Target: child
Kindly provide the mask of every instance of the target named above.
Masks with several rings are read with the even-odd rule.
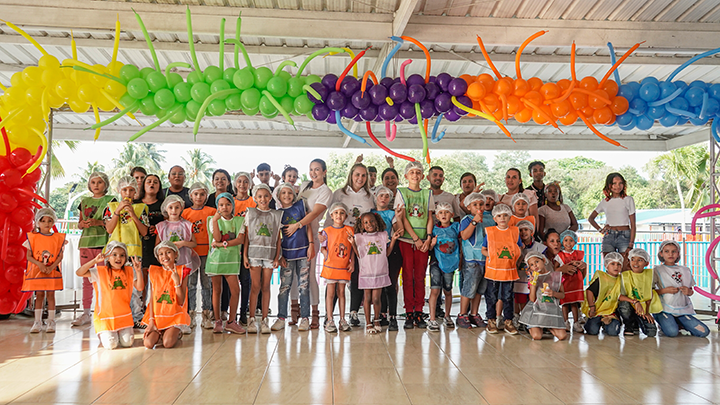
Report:
[[[559,271],[559,264],[554,260],[555,256],[559,253],[562,248],[560,240],[560,234],[556,230],[551,228],[545,234],[544,242],[547,247],[546,253],[545,254],[551,262],[550,264],[557,271]]]
[[[407,164],[405,170],[405,177],[408,181],[408,187],[398,187],[394,208],[398,210],[402,209],[404,214],[400,216],[405,233],[401,239],[400,248],[403,259],[403,291],[406,314],[405,329],[411,329],[415,326],[422,329],[427,326],[424,320],[422,311],[424,303],[426,269],[431,241],[428,237],[432,232],[433,227],[432,216],[435,206],[431,189],[421,189],[420,183],[424,176],[422,163],[415,161]]]
[[[492,214],[492,211],[495,205],[499,200],[497,193],[492,189],[488,189],[480,192],[485,198],[485,202],[483,214],[483,221],[489,223],[493,223],[493,225],[486,225],[489,226],[495,226]]]
[[[100,341],[104,348],[110,350],[120,347],[131,347],[134,339],[133,326],[134,322],[130,304],[133,290],[143,291],[145,285],[141,261],[139,257],[131,257],[132,267],[126,265],[129,257],[127,248],[122,242],[110,241],[105,248],[105,254],[100,253],[92,260],[82,265],[76,272],[77,276],[91,279],[95,293],[95,310],[93,315],[94,327]]]
[[[460,235],[460,224],[452,221],[454,214],[453,208],[449,203],[441,202],[436,205],[435,215],[439,224],[435,225],[432,232],[431,248],[434,248],[434,259],[430,264],[431,292],[429,300],[430,314],[430,319],[427,325],[429,331],[440,331],[440,326],[436,319],[436,305],[441,288],[445,296],[445,314],[444,321],[446,328],[455,328],[451,318],[452,296],[454,273],[459,267],[460,259],[459,239]],[[466,285],[476,285],[466,278]]]
[[[535,229],[532,222],[526,219],[531,217],[526,218],[518,222],[517,226],[519,230],[522,243],[522,250],[520,259],[518,263],[518,279],[514,283],[513,288],[515,304],[515,314],[513,318],[513,325],[517,328],[519,325],[519,318],[521,312],[529,301],[529,282],[531,274],[524,258],[528,252],[537,252],[544,255],[547,247],[541,243],[535,241],[534,236]]]
[[[244,247],[244,265],[251,270],[251,290],[249,307],[252,312],[256,308],[260,291],[262,290],[262,318],[259,332],[265,334],[271,332],[268,317],[270,294],[270,285],[273,269],[278,267],[281,253],[281,226],[282,212],[270,208],[269,204],[272,199],[272,192],[267,184],[255,185],[253,189],[254,198],[258,208],[248,207],[244,226],[241,231],[245,235],[247,242]],[[248,333],[258,333],[254,315],[248,318]]]
[[[347,207],[341,202],[331,204],[329,215],[333,222],[331,226],[325,228],[319,234],[324,261],[321,275],[326,281],[326,317],[325,330],[329,333],[338,332],[334,322],[334,307],[335,291],[337,290],[340,317],[339,326],[342,331],[351,331],[352,329],[345,318],[345,285],[350,281],[350,275],[354,270],[353,251],[351,247],[353,238],[353,229],[343,224],[347,217]]]
[[[462,239],[463,260],[460,272],[463,281],[461,285],[461,298],[460,313],[457,318],[458,327],[469,328],[473,326],[482,327],[486,325],[479,313],[479,307],[481,299],[487,288],[487,282],[485,278],[485,269],[486,259],[482,252],[482,243],[486,236],[486,227],[496,226],[495,220],[486,218],[484,209],[488,206],[488,202],[491,198],[482,193],[470,193],[464,200],[464,205],[471,212],[460,221],[460,235]]]
[[[663,307],[658,294],[653,289],[653,281],[654,273],[653,269],[645,267],[649,264],[650,256],[644,249],[635,248],[628,252],[631,271],[621,272],[621,294],[619,298],[618,311],[625,327],[624,335],[633,336],[640,329],[648,337],[656,337],[657,329],[653,316],[661,312]]]
[[[287,183],[291,184],[296,194],[299,192],[299,186],[295,185],[299,176],[299,173],[297,168],[287,165],[286,165],[282,173],[281,177],[283,183]]]
[[[21,290],[23,292],[35,292],[36,297],[34,308],[35,319],[29,333],[39,333],[43,326],[42,315],[46,297],[47,298],[48,320],[45,332],[54,333],[56,329],[55,316],[55,291],[63,289],[62,275],[60,267],[64,252],[64,246],[67,242],[63,233],[53,231],[53,227],[57,220],[55,213],[51,208],[43,208],[36,211],[33,232],[27,233],[27,239],[22,245],[27,248],[27,265]]]
[[[142,203],[131,203],[138,195],[137,181],[128,175],[119,179],[118,184],[118,192],[122,202],[109,202],[104,214],[105,227],[110,234],[110,241],[117,241],[123,243],[126,247],[130,256],[142,258],[142,251],[141,236],[146,235],[148,230],[148,210],[146,204]]]
[[[574,322],[572,328],[573,332],[578,333],[582,333],[583,329],[580,319],[579,308],[584,299],[584,280],[587,275],[587,265],[583,262],[584,256],[584,251],[574,249],[578,239],[577,234],[570,230],[565,230],[560,236],[560,241],[562,245],[562,249],[556,253],[555,260],[559,267],[564,265],[568,265],[563,273],[562,280],[565,291],[565,296],[561,301],[565,323],[566,330],[570,332],[569,313],[572,311]]]
[[[619,275],[623,266],[623,259],[622,255],[616,252],[611,252],[604,257],[604,262],[606,271],[596,271],[588,287],[585,292],[585,299],[582,305],[582,311],[588,318],[584,327],[587,334],[592,335],[598,335],[601,327],[608,336],[618,336],[620,328],[620,322],[615,312],[617,308],[621,282],[620,281]]]
[[[207,219],[208,229],[208,237],[211,242],[211,250],[207,258],[206,273],[211,276],[212,284],[212,299],[215,322],[212,333],[221,333],[225,330],[231,333],[244,334],[245,330],[236,321],[239,298],[239,287],[238,274],[240,270],[241,252],[240,245],[245,241],[245,236],[242,232],[244,225],[244,217],[234,216],[234,204],[232,194],[224,192],[216,196],[217,212]],[[220,299],[222,292],[222,278],[227,280],[231,295],[230,300],[230,315],[224,327],[221,316]]]
[[[399,244],[395,244],[393,248],[388,250],[388,268],[391,285],[383,288],[381,298],[381,306],[387,311],[382,311],[381,318],[381,326],[388,326],[388,331],[398,331],[397,317],[397,296],[398,280],[403,261],[400,249]],[[393,198],[391,190],[384,186],[377,186],[375,192],[375,198],[376,208],[370,211],[376,213],[380,216],[385,224],[385,228],[388,234],[388,238],[390,241],[394,232],[403,229],[400,221],[397,220],[395,211],[391,209],[391,202]]]
[[[310,311],[309,272],[309,262],[314,258],[315,250],[310,245],[314,244],[311,227],[307,226],[304,231],[295,232],[290,236],[284,235],[281,242],[282,253],[280,277],[281,283],[278,298],[279,311],[277,319],[270,330],[280,330],[284,328],[287,316],[288,298],[293,281],[297,282],[299,295],[299,310],[301,319],[298,325],[298,331],[307,331],[311,328],[309,323]],[[300,222],[306,215],[305,200],[298,200],[292,183],[284,183],[275,189],[276,203],[282,213],[281,224],[284,232],[288,225]]]
[[[528,215],[528,208],[530,204],[529,196],[521,192],[514,194],[511,201],[511,205],[513,212],[513,214],[510,220],[509,226],[516,226],[519,221],[526,220],[532,223],[534,228],[536,224],[534,215]]]
[[[401,235],[399,231],[395,232],[388,244],[388,237],[385,231],[385,224],[379,214],[371,213],[362,214],[355,225],[355,232],[354,239],[351,239],[353,250],[358,256],[359,269],[358,280],[358,288],[364,291],[364,302],[366,326],[366,333],[376,334],[382,331],[380,323],[380,310],[382,289],[391,285],[389,274],[387,257],[394,246],[396,241]],[[375,315],[371,323],[371,303],[374,308]]]
[[[539,207],[538,212],[538,234],[541,239],[545,239],[545,235],[551,228],[562,232],[565,230],[578,230],[578,225],[577,220],[572,210],[568,205],[563,203],[562,191],[558,183],[554,182],[545,186],[544,191],[544,195],[545,199],[544,204]]]
[[[93,196],[82,198],[78,207],[79,213],[78,229],[83,229],[78,245],[80,253],[80,261],[81,265],[95,258],[98,254],[102,253],[102,248],[108,243],[108,234],[104,226],[103,213],[109,202],[115,201],[114,197],[107,194],[109,187],[109,182],[106,174],[99,172],[93,172],[89,177],[87,186]],[[72,321],[72,326],[82,326],[92,322],[91,311],[93,296],[93,288],[88,278],[83,278],[83,288],[82,295],[83,311],[82,315]]]
[[[252,179],[250,174],[245,172],[239,172],[235,178],[235,187],[237,191],[234,202],[235,204],[235,216],[245,216],[248,208],[257,206],[252,196],[250,196],[249,191],[253,185]]]
[[[487,316],[488,320],[487,332],[493,334],[498,332],[496,306],[498,300],[502,300],[502,307],[505,331],[512,335],[518,334],[517,329],[512,323],[514,306],[513,305],[513,282],[518,279],[517,264],[520,257],[522,244],[518,227],[508,225],[512,214],[510,207],[504,204],[498,204],[493,209],[492,213],[497,226],[485,228],[487,234],[482,245],[482,254],[487,257],[485,277],[488,281],[486,294]]]
[[[663,333],[669,337],[678,336],[680,326],[696,337],[707,337],[710,331],[706,325],[693,316],[695,312],[690,297],[694,292],[693,288],[695,281],[689,268],[677,264],[680,256],[680,247],[678,243],[672,240],[662,241],[659,249],[658,258],[662,264],[654,267],[654,277],[653,282],[655,290],[659,295],[663,308],[662,312],[654,316]]]
[[[543,328],[548,328],[553,335],[561,341],[566,339],[567,335],[564,326],[561,309],[558,300],[565,296],[560,273],[550,270],[547,265],[549,261],[541,252],[531,251],[525,255],[525,262],[531,274],[529,293],[530,304],[525,306],[520,315],[519,322],[527,327],[533,340],[542,340]]]
[[[148,349],[152,349],[158,341],[162,340],[163,347],[172,348],[182,336],[182,326],[188,327],[190,320],[187,310],[187,284],[188,280],[184,273],[191,270],[187,266],[176,263],[180,253],[178,247],[171,241],[163,240],[155,246],[154,253],[161,266],[149,266],[148,275],[150,287],[149,304],[143,320],[147,327],[143,336],[144,346]],[[181,197],[174,195],[169,195],[165,201],[173,197],[178,197],[184,208],[184,201]]]
[[[182,217],[190,222],[192,230],[193,236],[197,244],[193,251],[199,256],[200,262],[199,270],[191,273],[188,277],[188,309],[194,324],[195,319],[195,313],[198,278],[200,279],[202,307],[201,327],[205,329],[212,329],[213,325],[214,317],[212,309],[212,284],[206,272],[207,257],[209,249],[209,236],[207,230],[208,218],[216,214],[217,209],[205,205],[209,194],[209,189],[204,184],[195,182],[189,189],[189,195],[193,205],[183,211]]]
[[[588,222],[603,235],[602,251],[604,255],[610,252],[619,252],[626,258],[627,249],[633,249],[636,229],[636,225],[635,206],[634,199],[626,194],[626,183],[624,177],[618,173],[611,173],[607,176],[603,193],[605,197],[598,205],[588,218]],[[596,223],[595,219],[599,213],[605,212],[606,218],[606,223],[602,228]]]

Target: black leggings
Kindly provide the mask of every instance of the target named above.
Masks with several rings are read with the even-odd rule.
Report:
[[[391,281],[391,285],[384,288],[381,295],[381,313],[389,313],[390,316],[397,316],[397,304],[398,280],[403,261],[401,253],[400,254],[399,244],[396,242],[395,246],[388,257],[389,275]]]
[[[239,279],[241,287],[241,292],[239,306],[240,314],[246,314],[248,309],[251,284],[251,279],[249,269],[247,270],[241,260]],[[230,290],[225,277],[222,277],[222,281],[223,285],[221,299],[221,311],[229,311]]]
[[[354,270],[351,274],[350,289],[351,298],[350,296],[350,311],[358,311],[363,302],[364,294],[364,290],[360,290],[358,285],[359,271],[359,264],[358,259],[356,254],[354,257]]]

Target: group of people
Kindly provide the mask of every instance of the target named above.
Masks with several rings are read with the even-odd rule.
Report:
[[[695,318],[691,300],[694,282],[690,269],[678,264],[680,247],[675,241],[662,242],[658,256],[662,264],[650,270],[648,252],[633,247],[635,236],[635,207],[620,173],[609,174],[603,191],[605,196],[588,221],[603,234],[604,271],[596,272],[586,287],[587,267],[582,250],[576,250],[578,222],[569,206],[564,203],[559,183],[544,184],[545,164],[533,161],[527,168],[534,181],[525,189],[520,169],[506,171],[506,194],[483,188],[471,172],[460,177],[461,193],[454,195],[443,190],[444,170],[436,165],[426,170],[420,162],[408,162],[403,171],[404,187],[391,157],[377,184],[377,169],[363,165],[361,155],[350,169],[345,185],[332,193],[326,182],[327,166],[320,158],[310,162],[308,180],[297,186],[299,170],[288,166],[277,176],[265,162],[250,173],[241,171],[232,178],[226,170],[218,169],[212,175],[213,192],[202,182],[185,187],[185,171],[178,165],[169,170],[169,187],[162,190],[160,178],[138,167],[117,182],[118,199],[110,195],[107,175],[97,172],[88,179],[89,196],[81,199],[78,227],[83,230],[79,245],[82,266],[75,273],[83,278],[83,314],[72,322],[75,327],[93,322],[104,348],[132,345],[134,328],[144,329],[144,345],[171,347],[196,325],[197,290],[201,298],[200,326],[216,333],[270,333],[295,324],[300,332],[323,327],[329,334],[360,326],[359,308],[364,307],[366,333],[398,330],[398,278],[402,275],[404,329],[423,328],[433,332],[445,328],[485,327],[488,333],[528,331],[534,340],[548,333],[563,341],[571,333],[618,335],[623,324],[626,336],[641,332],[654,337],[658,324],[665,336],[676,336],[681,328],[696,336],[706,336],[710,329]],[[57,219],[51,208],[37,210],[34,232],[27,234],[28,264],[22,291],[36,291],[34,324],[29,332],[55,332],[54,292],[63,288],[59,269],[66,237],[52,229]],[[274,269],[279,269],[280,283],[276,321],[269,323],[270,282]],[[451,313],[456,272],[459,278],[460,308],[454,323]],[[320,324],[320,278],[325,282],[325,321]],[[424,313],[428,268],[430,277],[429,314]],[[43,324],[41,311],[47,299],[48,323]],[[594,219],[603,212],[607,222],[601,227]],[[485,319],[479,314],[482,296],[486,304]],[[346,286],[350,291],[349,313],[346,318]],[[423,189],[419,183],[427,177],[431,188]]]

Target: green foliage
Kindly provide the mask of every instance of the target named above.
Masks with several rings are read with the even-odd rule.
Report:
[[[188,158],[182,157],[183,164],[186,174],[186,186],[189,186],[196,182],[200,182],[209,185],[212,183],[212,174],[214,170],[212,167],[216,162],[210,155],[200,149],[194,149],[187,152]]]
[[[70,182],[60,187],[54,187],[50,194],[48,201],[51,207],[57,214],[59,218],[64,214],[68,201],[68,195],[70,190],[75,183],[76,182]],[[83,185],[78,185],[75,191],[80,191],[77,189]],[[74,214],[77,215],[76,209]],[[73,207],[72,213],[75,207]]]
[[[158,149],[157,144],[147,143],[126,143],[118,158],[112,158],[113,167],[108,174],[110,181],[112,190],[115,190],[118,180],[122,177],[130,175],[130,170],[134,167],[139,166],[144,167],[149,174],[157,174],[162,179],[164,179],[163,188],[167,180],[167,176],[161,171],[160,164],[165,162],[164,153],[167,151]]]

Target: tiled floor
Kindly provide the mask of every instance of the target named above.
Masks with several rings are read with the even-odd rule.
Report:
[[[101,348],[92,328],[70,329],[68,314],[59,321],[57,334],[28,335],[30,320],[22,317],[0,322],[0,403],[149,404],[273,404],[383,404],[569,404],[573,403],[594,404],[695,404],[720,403],[720,336],[711,321],[712,334],[706,339],[688,337],[647,339],[636,336],[627,338],[576,336],[567,342],[531,341],[528,335],[488,335],[483,329],[442,331],[438,333],[417,330],[368,335],[362,329],[331,335],[319,330],[301,333],[294,328],[270,335],[253,336],[219,335],[199,330],[185,337],[177,349],[144,350],[139,331],[133,348],[110,351]]]

